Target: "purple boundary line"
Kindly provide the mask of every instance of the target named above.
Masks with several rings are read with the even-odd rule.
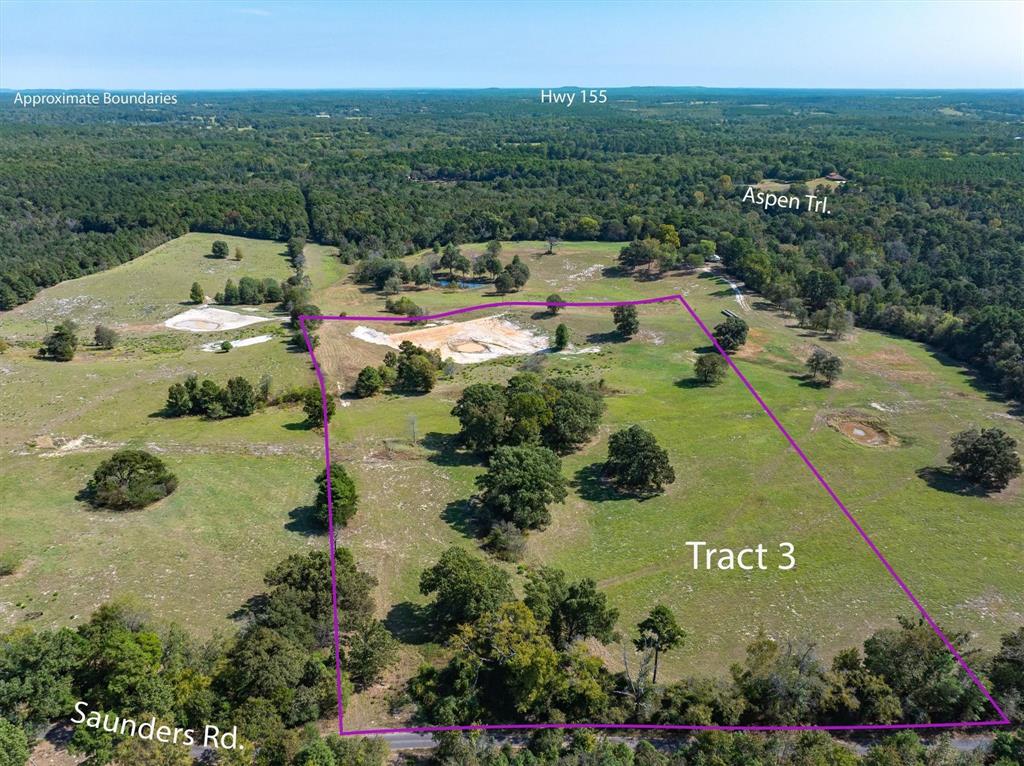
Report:
[[[675,294],[653,298],[627,301],[582,302],[506,301],[481,304],[418,317],[416,321],[430,321],[479,310],[512,306],[547,307],[612,307],[626,305],[643,305],[675,301],[681,304],[750,393],[897,584],[999,716],[999,720],[965,722],[901,724],[740,726],[582,723],[539,724],[486,724],[462,726],[428,726],[355,730],[345,731],[340,659],[340,637],[335,560],[335,544],[330,476],[330,455],[326,385],[305,324],[306,320],[371,321],[401,323],[409,322],[411,318],[403,316],[351,316],[303,315],[299,317],[300,327],[320,387],[324,421],[324,438],[327,481],[328,516],[337,699],[339,716],[338,733],[343,736],[469,731],[552,729],[600,729],[690,731],[875,731],[910,729],[935,729],[1011,725],[1005,713],[930,615],[797,443],[683,296]]]

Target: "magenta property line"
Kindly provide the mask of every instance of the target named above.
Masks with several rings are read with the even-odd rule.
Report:
[[[339,717],[338,733],[343,736],[438,732],[549,729],[586,729],[693,731],[877,731],[911,729],[934,729],[1007,725],[1011,723],[1002,709],[937,624],[797,443],[681,293],[653,298],[623,301],[584,302],[502,301],[459,308],[435,314],[415,316],[348,316],[304,315],[299,317],[300,325],[321,391],[327,484],[329,538],[334,624],[336,687]],[[998,720],[928,723],[838,725],[699,725],[576,723],[485,724],[459,726],[418,726],[344,731],[344,706],[342,688],[340,637],[334,543],[333,506],[330,480],[330,452],[327,410],[327,387],[305,324],[306,320],[322,321],[329,320],[405,323],[412,321],[430,321],[485,309],[509,307],[610,307],[661,303],[677,300],[686,310],[820,484],[968,676],[999,716]]]

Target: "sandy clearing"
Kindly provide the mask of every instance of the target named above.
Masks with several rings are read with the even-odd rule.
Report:
[[[360,340],[397,349],[403,341],[408,340],[426,349],[439,351],[443,359],[460,364],[469,364],[511,355],[532,354],[549,348],[549,338],[524,329],[498,315],[463,322],[442,324],[437,326],[390,334],[359,325],[350,334]]]
[[[203,306],[205,307],[187,310],[165,321],[164,325],[172,329],[194,332],[212,332],[236,329],[257,323],[272,321],[271,317],[249,316],[231,311]]]
[[[266,342],[272,339],[273,335],[261,335],[254,337],[231,341],[232,349],[254,345]],[[212,342],[201,345],[201,350],[208,352],[215,352],[220,350],[221,344],[217,342]]]

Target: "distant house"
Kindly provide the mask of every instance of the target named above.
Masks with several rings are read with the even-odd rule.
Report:
[[[830,181],[841,183],[844,183],[848,180],[837,172],[830,172],[825,178]]]

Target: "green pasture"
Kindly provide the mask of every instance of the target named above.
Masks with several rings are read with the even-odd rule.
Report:
[[[564,320],[577,348],[598,347],[599,352],[506,359],[456,368],[430,395],[342,399],[330,430],[333,456],[347,465],[357,480],[361,510],[339,537],[379,579],[379,613],[407,641],[402,668],[443,652],[417,634],[418,575],[450,544],[478,548],[466,504],[482,465],[450,445],[458,424],[449,413],[462,388],[478,380],[503,380],[530,363],[547,372],[605,380],[608,408],[597,440],[562,463],[573,488],[548,529],[531,535],[525,564],[548,563],[596,580],[620,610],[623,635],[658,602],[672,607],[691,637],[662,663],[666,678],[723,671],[761,627],[776,636],[811,639],[826,656],[911,611],[910,603],[734,375],[714,389],[691,384],[693,359],[708,341],[679,304],[642,307],[641,335],[625,343],[614,338],[607,308],[572,308],[555,317],[532,308],[491,311],[549,336]],[[306,510],[322,460],[321,434],[304,428],[299,407],[271,407],[248,418],[215,422],[159,417],[168,386],[191,372],[215,378],[272,375],[275,391],[314,382],[306,356],[291,349],[277,321],[222,335],[173,332],[161,323],[181,310],[195,279],[212,295],[228,276],[288,276],[282,244],[240,239],[246,257],[240,263],[205,258],[214,235],[187,235],[117,269],[56,286],[0,320],[0,336],[17,341],[0,359],[0,554],[21,562],[14,574],[0,578],[0,626],[73,624],[110,596],[136,595],[161,616],[206,634],[230,628],[231,613],[261,588],[262,572],[282,555],[326,542],[309,530]],[[915,343],[861,330],[838,342],[801,329],[751,295],[744,310],[727,284],[709,271],[647,280],[617,275],[613,243],[564,243],[548,256],[546,243],[506,243],[503,259],[518,253],[532,270],[530,282],[513,300],[542,300],[555,291],[570,301],[628,300],[682,292],[710,327],[729,309],[743,316],[753,331],[736,362],[930,612],[947,628],[972,631],[990,649],[1024,612],[1024,548],[1018,531],[1024,508],[1019,482],[995,497],[974,496],[929,470],[944,464],[950,434],[973,425],[1003,427],[1024,444],[1024,427],[964,372]],[[97,463],[119,444],[158,450],[179,477],[180,489],[155,507],[129,514],[95,513],[74,498]],[[644,502],[610,493],[594,477],[611,432],[637,422],[650,429],[670,454],[678,479],[664,494]],[[115,351],[84,350],[67,365],[37,360],[31,354],[47,325],[63,317],[119,324],[128,337]],[[799,566],[791,572],[692,571],[687,540],[704,540],[716,548],[793,542]],[[352,282],[328,248],[306,248],[317,303],[325,313],[383,314],[385,298]],[[380,362],[386,349],[350,338],[351,324],[338,322],[321,327],[319,356],[332,394],[348,390],[360,365]],[[427,312],[502,300],[489,289],[433,288],[406,291]],[[803,379],[803,362],[816,344],[842,356],[846,373],[833,388],[812,388]],[[871,423],[892,435],[892,447],[862,447],[829,425],[842,417]],[[203,343],[270,332],[272,341],[221,354],[199,350]],[[596,648],[614,668],[622,659],[618,647]],[[380,704],[362,701],[369,715],[382,716]]]

